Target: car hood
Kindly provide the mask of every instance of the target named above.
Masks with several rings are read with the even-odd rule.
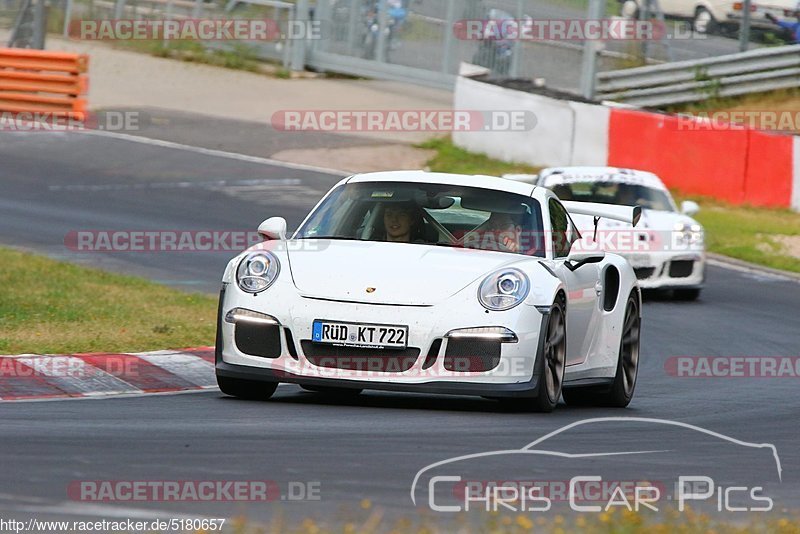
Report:
[[[521,261],[522,257],[505,253],[411,244],[374,242],[323,240],[307,240],[299,242],[304,246],[296,247],[288,253],[291,272],[294,284],[303,296],[343,301],[382,304],[427,306],[436,304],[452,296],[479,279],[504,266]]]

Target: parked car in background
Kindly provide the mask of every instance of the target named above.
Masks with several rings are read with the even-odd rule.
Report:
[[[743,16],[744,2],[737,0],[659,0],[658,4],[665,17],[687,20],[691,21],[692,29],[696,32],[702,34],[719,32],[726,29],[735,30],[741,23]],[[750,4],[750,26],[755,29],[767,30],[775,28],[773,23],[765,16],[768,12],[780,20],[794,17],[798,7],[796,0],[768,0],[764,2],[754,1]],[[621,9],[621,15],[626,18],[638,18],[645,0],[620,0]]]

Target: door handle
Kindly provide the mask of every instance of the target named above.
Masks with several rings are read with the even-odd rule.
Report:
[[[598,296],[602,293],[603,289],[603,287],[602,283],[598,281],[595,285],[594,287],[596,292]]]

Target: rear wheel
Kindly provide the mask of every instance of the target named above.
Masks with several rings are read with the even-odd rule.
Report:
[[[255,381],[217,376],[217,380],[220,390],[227,395],[239,398],[251,400],[267,400],[273,395],[277,388],[278,382],[269,382]]]
[[[628,406],[633,396],[638,375],[640,344],[640,332],[641,322],[638,295],[633,291],[628,299],[624,318],[616,374],[610,387],[597,387],[565,388],[563,392],[564,399],[569,405],[586,406],[624,407]]]

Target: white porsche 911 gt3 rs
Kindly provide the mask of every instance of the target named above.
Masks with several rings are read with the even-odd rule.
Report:
[[[682,300],[696,300],[704,285],[706,260],[703,228],[692,216],[700,209],[695,202],[685,201],[679,210],[665,185],[655,174],[643,171],[608,167],[561,167],[544,169],[534,181],[538,185],[552,189],[562,201],[579,201],[642,206],[642,217],[637,229],[625,228],[619,221],[603,221],[599,226],[600,238],[598,242],[607,244],[606,249],[622,255],[631,263],[643,289],[673,290],[675,297]],[[576,217],[575,222],[584,233],[594,226],[592,219],[587,217]]]
[[[265,241],[232,259],[225,270],[219,307],[216,359],[217,380],[223,393],[244,398],[269,398],[279,382],[294,383],[313,391],[344,394],[368,389],[476,395],[499,399],[540,411],[552,411],[562,394],[568,403],[626,407],[634,392],[638,368],[641,299],[634,271],[622,257],[604,252],[577,231],[569,213],[611,218],[635,225],[642,210],[636,207],[560,202],[551,190],[500,178],[403,171],[358,175],[342,180],[319,203],[291,237],[287,237],[285,219],[272,217],[258,227]]]

